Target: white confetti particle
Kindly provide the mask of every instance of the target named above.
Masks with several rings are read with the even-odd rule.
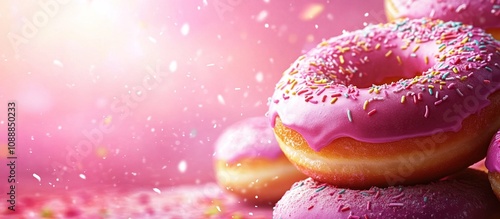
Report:
[[[154,38],[150,36],[148,38],[152,43],[156,44],[157,40]]]
[[[262,72],[258,72],[255,77],[256,81],[260,83],[261,82],[263,81],[264,77],[263,73]]]
[[[59,60],[55,59],[53,62],[53,64],[57,66],[62,68],[63,67],[64,67],[62,62]]]
[[[157,188],[153,188],[153,191],[159,194],[161,194],[161,190]]]
[[[189,33],[190,29],[190,28],[189,24],[186,23],[182,25],[181,30],[181,34],[185,36]]]
[[[222,105],[225,105],[225,101],[222,95],[219,94],[217,97],[218,102]]]
[[[184,160],[183,160],[179,162],[178,167],[179,172],[184,173],[186,172],[187,168],[187,162]]]
[[[267,15],[268,17],[268,12],[266,10],[262,10],[257,16],[256,20],[259,22],[261,22],[266,19]]]
[[[83,179],[86,179],[86,176],[83,174],[79,174],[79,177]]]
[[[35,173],[34,172],[33,177],[39,181],[40,182],[41,181],[41,177]]]
[[[171,72],[173,73],[177,71],[177,66],[178,68],[177,62],[174,60],[170,62],[169,67],[170,72]]]

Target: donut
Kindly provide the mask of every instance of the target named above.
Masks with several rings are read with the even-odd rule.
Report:
[[[432,19],[439,19],[447,21],[457,21],[483,28],[488,32],[492,34],[495,38],[500,40],[500,1],[496,0],[438,0],[414,0],[410,1],[406,0],[385,0],[385,9],[386,15],[389,21],[396,19],[405,17],[410,18],[415,18],[428,17]]]
[[[499,200],[500,200],[500,129],[496,134],[494,138],[492,138],[485,162],[485,165],[488,171],[488,174],[491,185],[492,188]]]
[[[384,188],[374,187],[364,190],[357,190],[341,188],[328,184],[319,182],[309,178],[295,183],[277,203],[273,212],[273,218],[279,219],[292,218],[313,218],[317,219],[326,218],[392,219],[409,218],[419,219],[436,218],[454,218],[469,219],[486,218],[495,214],[500,203],[496,199],[490,188],[486,173],[478,170],[468,169],[439,181],[411,186],[393,186]]]
[[[244,119],[226,128],[216,141],[215,146],[215,167],[216,179],[220,186],[228,191],[241,197],[252,203],[268,203],[274,205],[282,196],[294,182],[307,178],[291,164],[281,150],[274,136],[272,128],[269,126],[267,118],[263,116]]]
[[[485,157],[491,137],[500,127],[500,43],[481,29],[459,23],[423,18],[419,19],[403,19],[385,24],[369,25],[363,29],[350,32],[328,39],[298,58],[283,74],[269,100],[269,110],[267,114],[279,144],[286,156],[304,173],[315,180],[349,188],[367,188],[375,186],[408,185],[436,180],[466,168]]]

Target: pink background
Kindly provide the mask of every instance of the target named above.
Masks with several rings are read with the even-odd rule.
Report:
[[[0,181],[7,181],[7,124],[7,101],[15,101],[17,106],[17,169],[18,191],[55,191],[59,189],[74,189],[100,184],[119,188],[138,187],[158,187],[182,184],[196,184],[214,180],[212,165],[213,144],[224,128],[241,119],[266,114],[266,103],[283,71],[303,52],[325,39],[339,34],[344,30],[356,30],[369,23],[385,22],[382,0],[250,1],[236,0],[105,1],[64,0],[22,1],[11,0],[0,2]],[[0,186],[0,195],[7,191],[7,186]]]

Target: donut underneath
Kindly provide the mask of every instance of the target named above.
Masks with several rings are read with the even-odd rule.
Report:
[[[272,128],[269,126],[267,117],[253,117],[244,119],[226,128],[216,141],[215,145],[214,162],[216,178],[220,186],[229,192],[237,195],[245,201],[261,205],[274,205],[294,182],[305,179],[305,175],[298,171],[282,152],[276,140]]]
[[[384,188],[373,187],[367,190],[355,190],[339,188],[331,185],[315,181],[310,178],[296,183],[292,187],[274,207],[273,218],[354,218],[386,219],[413,218],[488,218],[494,215],[498,216],[498,210],[499,203],[492,192],[487,179],[487,174],[478,170],[468,169],[459,173],[436,182],[411,186],[400,186]]]
[[[500,129],[492,139],[490,145],[488,149],[487,156],[485,160],[485,165],[488,171],[488,174],[492,189],[500,201]]]
[[[283,195],[293,183],[306,178],[306,176],[300,173],[283,154],[279,159],[245,159],[235,164],[231,164],[224,161],[217,161],[215,165],[216,171],[217,182],[228,191],[237,195],[252,203],[261,204],[269,204],[274,205]]]
[[[447,21],[458,21],[485,29],[489,33],[496,39],[500,40],[500,9],[495,1],[462,0],[461,1],[449,0],[443,0],[439,1],[431,0],[415,0],[411,1],[403,0],[385,0],[384,3],[386,16],[390,22],[391,21],[401,18],[417,18],[428,17],[432,19],[439,19]]]

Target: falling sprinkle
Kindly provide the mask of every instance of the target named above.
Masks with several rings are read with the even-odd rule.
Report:
[[[184,160],[183,160],[179,162],[178,167],[179,172],[184,173],[186,172],[187,168],[187,162]]]
[[[109,115],[107,116],[103,119],[103,123],[106,125],[109,125],[112,121],[112,117],[113,116]]]
[[[260,22],[264,21],[267,17],[268,16],[268,12],[266,10],[262,10],[257,16],[256,20],[259,22]]]
[[[188,35],[190,30],[190,27],[188,23],[186,23],[182,25],[181,30],[181,34],[184,36]]]
[[[157,194],[161,194],[161,190],[157,188],[153,188],[153,191],[157,193]]]
[[[169,71],[173,73],[177,71],[177,62],[174,60],[170,62],[169,67]]]
[[[53,59],[53,64],[57,66],[62,68],[63,67],[64,67],[62,62],[59,60],[55,59],[54,61]]]
[[[157,41],[156,39],[151,36],[148,37],[149,41],[150,41],[155,44]]]
[[[256,81],[260,83],[261,82],[262,82],[264,78],[264,74],[262,72],[258,72],[255,77]]]
[[[218,101],[221,105],[225,105],[226,104],[224,99],[222,95],[218,94],[220,95],[217,95],[217,99]]]
[[[87,177],[83,174],[79,174],[79,176],[80,178],[85,180],[86,178]]]
[[[313,4],[309,4],[302,12],[300,16],[301,20],[308,21],[306,20],[311,20],[318,16],[324,9],[324,6],[321,4],[315,3],[311,3]]]
[[[41,181],[41,177],[35,173],[33,173],[33,177],[39,181],[40,182]]]

